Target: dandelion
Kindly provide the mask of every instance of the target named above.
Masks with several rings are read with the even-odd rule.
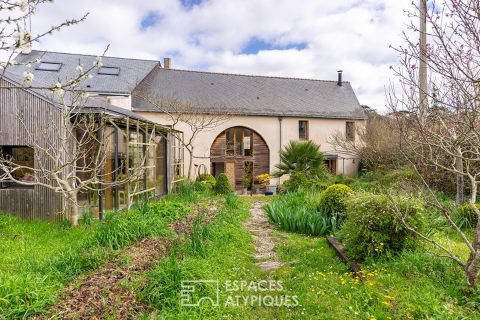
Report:
[[[32,82],[34,78],[34,75],[30,72],[24,72],[24,81],[27,82]]]

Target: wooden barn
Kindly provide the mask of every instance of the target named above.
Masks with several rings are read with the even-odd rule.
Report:
[[[183,177],[183,151],[169,127],[153,123],[125,108],[110,104],[115,98],[124,99],[127,92],[109,92],[108,96],[93,94],[86,98],[78,113],[93,115],[99,124],[98,137],[102,142],[102,152],[105,156],[101,165],[103,169],[102,185],[92,187],[92,190],[83,190],[78,195],[79,213],[89,211],[99,215],[105,210],[123,209],[129,208],[138,201],[157,198],[167,193],[175,182]],[[21,76],[22,70],[14,69],[5,73],[0,85],[0,157],[7,157],[24,168],[13,173],[15,180],[27,183],[17,183],[8,179],[0,171],[0,212],[8,213],[27,219],[39,219],[54,220],[63,219],[67,205],[63,194],[50,188],[51,180],[46,176],[34,184],[28,185],[34,173],[26,168],[43,168],[47,171],[55,167],[53,157],[45,157],[46,152],[50,150],[60,157],[68,158],[70,149],[75,147],[61,139],[64,117],[63,108],[70,107],[50,90],[26,88]],[[44,73],[56,72],[34,68],[35,78],[42,78]],[[52,82],[43,78],[41,82],[33,83],[32,87],[51,85]],[[78,134],[78,128],[74,128],[74,120],[72,120],[71,134]],[[114,91],[119,85],[114,83],[110,91]],[[34,151],[45,147],[43,152]],[[59,74],[49,74],[51,78]],[[131,175],[135,167],[135,176]],[[100,83],[105,87],[105,80]]]

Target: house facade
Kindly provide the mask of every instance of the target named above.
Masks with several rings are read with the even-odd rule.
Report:
[[[237,189],[241,188],[244,172],[253,169],[253,176],[275,172],[275,166],[280,160],[280,151],[291,141],[311,140],[320,145],[321,151],[325,153],[326,165],[331,173],[353,176],[358,175],[359,159],[337,152],[331,142],[332,136],[339,134],[349,139],[357,140],[356,130],[364,125],[366,117],[349,82],[342,81],[340,72],[336,81],[330,81],[203,72],[169,69],[158,66],[133,90],[132,105],[133,111],[156,123],[172,124],[171,112],[176,110],[168,110],[171,100],[188,105],[190,109],[204,117],[224,117],[225,121],[221,121],[216,127],[201,131],[195,139],[193,157],[194,171],[193,178],[200,173],[210,173],[216,176],[221,173],[226,173],[232,183]],[[184,133],[186,138],[191,135],[191,126],[186,123],[179,123],[175,126]],[[185,154],[185,173],[189,162],[189,154]],[[168,101],[162,105],[161,100]],[[274,184],[281,182],[275,179]]]
[[[90,97],[124,110],[155,124],[169,127],[173,125],[171,114],[175,111],[152,104],[145,96],[153,97],[157,101],[173,101],[190,106],[186,112],[206,118],[224,118],[214,126],[199,132],[194,141],[192,178],[201,173],[211,173],[216,176],[225,172],[236,188],[241,188],[244,172],[252,169],[254,176],[275,171],[275,166],[280,160],[280,150],[291,141],[311,140],[319,144],[326,157],[326,165],[332,174],[358,175],[359,159],[337,152],[330,142],[333,135],[341,134],[350,139],[357,140],[356,130],[365,124],[366,117],[349,82],[341,80],[341,72],[335,81],[202,72],[172,69],[170,59],[165,59],[163,65],[156,61],[102,57],[103,67],[94,72],[93,77],[81,82],[81,89],[89,92]],[[20,64],[39,59],[44,63],[60,66],[57,71],[35,72],[35,79],[45,84],[69,76],[79,63],[90,65],[95,57],[33,50],[30,54],[21,54],[16,59]],[[172,181],[178,180],[189,171],[190,155],[178,144],[170,149],[173,159],[170,165]],[[192,127],[186,123],[180,122],[175,124],[175,129],[183,133],[187,140],[192,134]],[[27,70],[23,67],[16,67],[14,71],[20,76]],[[274,184],[282,182],[274,179]]]

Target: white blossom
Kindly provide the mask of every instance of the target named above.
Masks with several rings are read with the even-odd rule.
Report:
[[[84,71],[83,67],[81,65],[77,65],[76,69],[79,73],[83,73]]]
[[[29,5],[27,0],[21,0],[17,2],[17,4],[22,12],[26,12],[29,8]]]
[[[95,67],[99,68],[103,66],[102,59],[99,55],[94,61],[93,64]]]
[[[34,75],[30,72],[26,72],[28,71],[24,72],[24,81],[27,82],[32,82],[34,78]]]
[[[92,74],[88,74],[86,77],[89,79],[93,78],[93,75]]]
[[[62,87],[62,84],[58,82],[55,85],[55,87],[53,89],[54,94],[61,95],[65,92],[64,91]]]
[[[30,45],[31,41],[31,37],[30,33],[22,29],[20,29],[15,33],[14,38],[15,36],[15,47],[23,49],[26,46]]]
[[[89,97],[89,93],[85,91],[83,93],[82,91],[81,97],[84,98],[88,98]]]

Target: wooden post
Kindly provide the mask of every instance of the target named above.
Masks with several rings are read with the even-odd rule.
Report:
[[[126,158],[125,163],[126,161],[125,167],[126,165],[127,182],[125,186],[126,199],[127,203],[127,211],[129,210],[131,205],[130,200],[130,181],[129,183],[130,175],[129,171],[130,167],[129,155],[130,133],[130,129],[129,118],[127,118],[126,121]]]
[[[419,90],[420,114],[422,120],[428,108],[428,89],[427,60],[427,33],[426,26],[427,4],[427,0],[420,0],[420,38],[419,45],[420,43],[419,76]]]

